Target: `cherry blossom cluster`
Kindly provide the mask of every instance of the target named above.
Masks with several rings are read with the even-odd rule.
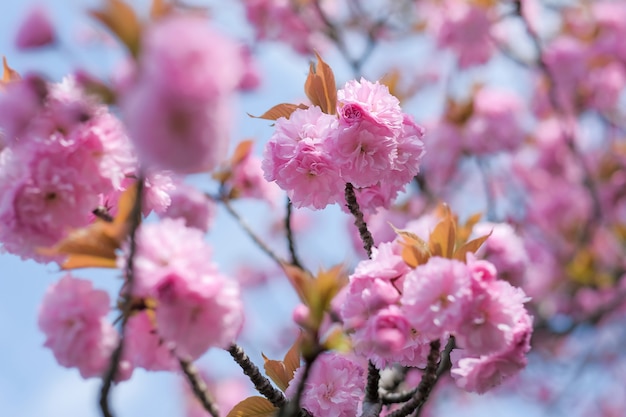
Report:
[[[152,25],[144,36],[140,57],[136,65],[120,81],[120,104],[127,127],[143,163],[150,166],[183,174],[212,170],[225,159],[228,148],[232,101],[234,93],[242,81],[244,74],[243,52],[235,42],[208,26],[203,18],[191,16],[179,16],[166,18]]]
[[[326,114],[317,106],[296,110],[287,118],[278,118],[276,128],[264,151],[263,169],[267,180],[276,182],[289,196],[295,207],[323,208],[330,204],[344,202],[345,183],[350,183],[357,189],[357,199],[363,211],[374,211],[380,207],[388,207],[396,196],[419,171],[419,164],[424,152],[424,129],[415,122],[411,116],[402,112],[398,99],[390,94],[387,86],[362,79],[347,82],[345,86],[337,92],[337,115]]]
[[[183,220],[165,219],[158,223],[145,224],[139,229],[137,237],[138,251],[134,259],[136,265],[132,293],[134,307],[128,320],[124,342],[123,357],[119,365],[117,380],[129,379],[135,367],[150,370],[178,370],[178,360],[195,360],[211,347],[225,348],[237,338],[243,323],[243,306],[236,283],[222,275],[211,261],[212,251],[203,238],[203,234],[199,229],[185,227]],[[101,376],[108,368],[111,355],[119,340],[119,334],[107,317],[112,307],[106,291],[94,289],[90,281],[74,277],[68,274],[48,289],[39,312],[39,326],[46,336],[45,345],[51,349],[60,365],[77,368],[83,377]],[[128,247],[119,257],[120,266],[126,264],[128,252]]]
[[[452,375],[459,386],[469,391],[483,393],[524,368],[532,331],[532,318],[523,306],[528,299],[522,290],[497,277],[496,267],[489,261],[478,259],[469,252],[466,262],[435,256],[413,269],[401,257],[402,244],[397,240],[380,244],[370,260],[361,261],[351,276],[342,299],[341,316],[344,327],[350,334],[355,352],[370,360],[381,369],[394,364],[415,367],[425,367],[430,341],[438,339],[446,341],[448,337],[454,336],[457,350],[454,350]]]
[[[49,259],[37,252],[38,248],[53,246],[71,230],[86,226],[94,220],[92,211],[99,206],[115,206],[120,192],[128,186],[128,178],[136,174],[137,162],[130,142],[122,124],[107,108],[85,94],[73,77],[69,77],[59,84],[51,84],[34,75],[7,85],[0,98],[0,123],[4,148],[0,154],[0,216],[3,226],[0,230],[0,240],[4,249],[19,256],[44,261]]]

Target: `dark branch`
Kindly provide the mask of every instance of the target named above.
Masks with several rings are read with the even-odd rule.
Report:
[[[113,417],[109,404],[109,394],[116,376],[122,355],[126,329],[126,325],[132,309],[133,299],[132,295],[134,282],[134,260],[137,249],[136,234],[138,228],[141,222],[142,202],[145,178],[140,171],[137,181],[136,197],[130,215],[129,246],[129,252],[125,268],[126,288],[123,298],[124,302],[122,308],[122,318],[120,326],[120,340],[110,359],[109,367],[103,376],[103,380],[100,392],[99,404],[104,417]]]
[[[291,258],[292,265],[296,266],[302,269],[304,269],[295,249],[295,243],[292,229],[291,225],[292,213],[292,209],[293,207],[290,199],[287,197],[286,214],[285,223],[286,235],[288,243],[288,247]]]
[[[179,358],[179,363],[184,374],[185,374],[186,378],[190,385],[195,396],[200,402],[205,410],[214,417],[219,417],[219,411],[218,409],[212,400],[208,391],[208,387],[198,372],[194,365],[190,361]]]
[[[345,197],[348,209],[355,219],[354,223],[357,228],[367,254],[370,259],[372,255],[372,248],[374,245],[373,237],[368,229],[362,212],[359,207],[353,185],[351,183],[347,183],[345,187]]]
[[[227,350],[236,362],[242,369],[244,373],[251,381],[257,391],[268,399],[275,407],[279,408],[285,406],[286,400],[282,392],[272,386],[271,382],[261,374],[257,366],[250,360],[241,347],[233,343]]]

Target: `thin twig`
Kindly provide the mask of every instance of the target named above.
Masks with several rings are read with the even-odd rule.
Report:
[[[302,409],[300,405],[302,396],[304,393],[307,379],[308,380],[313,364],[319,355],[320,352],[315,352],[312,356],[305,361],[302,376],[297,387],[296,393],[292,399],[283,406],[277,416],[278,417],[312,417],[306,409]]]
[[[380,380],[380,372],[373,363],[369,360],[368,367],[368,376],[367,381],[365,403],[377,403],[380,401],[378,389]]]
[[[496,202],[495,195],[492,184],[489,177],[489,172],[488,161],[482,157],[477,157],[476,160],[483,182],[487,208],[486,221],[496,222],[496,215],[495,204]]]
[[[374,241],[365,221],[357,200],[353,185],[350,183],[346,183],[345,190],[345,197],[348,209],[355,219],[354,223],[358,230],[366,252],[370,259],[372,256],[372,248],[374,245]],[[368,367],[368,374],[366,390],[366,394],[364,402],[364,409],[370,408],[374,404],[378,404],[380,400],[378,392],[380,377],[379,371],[370,360]],[[368,404],[370,407],[366,407]]]
[[[229,199],[225,196],[221,196],[217,198],[207,194],[207,197],[222,203],[231,216],[235,219],[247,235],[254,241],[256,245],[282,268],[288,262],[277,255],[251,228],[247,223],[231,205]]]
[[[185,374],[186,378],[190,385],[195,396],[200,402],[205,410],[214,417],[219,417],[219,410],[212,400],[206,384],[196,368],[191,361],[179,358],[179,363],[184,374]]]
[[[515,0],[515,13],[520,18],[529,37],[538,55],[537,63],[539,69],[547,79],[548,83],[548,98],[552,107],[555,112],[568,149],[577,160],[583,172],[583,183],[589,192],[592,202],[592,219],[584,224],[579,237],[579,242],[584,242],[589,239],[593,231],[594,226],[602,221],[602,210],[598,191],[592,178],[592,174],[584,158],[576,145],[573,129],[571,117],[568,111],[561,106],[558,94],[556,78],[549,67],[544,58],[544,53],[540,38],[539,36],[522,12],[521,0]]]
[[[368,229],[362,212],[359,207],[353,185],[350,183],[346,183],[345,190],[345,197],[348,209],[355,219],[354,223],[358,230],[365,249],[369,259],[372,255],[372,248],[374,245],[373,237]]]
[[[387,405],[397,403],[403,403],[411,399],[418,391],[418,387],[406,391],[396,392],[384,393],[382,397],[382,404]]]
[[[120,326],[120,339],[116,348],[113,352],[111,356],[108,369],[103,376],[103,380],[100,392],[99,404],[104,417],[113,417],[109,404],[109,396],[112,385],[117,373],[120,361],[122,356],[127,323],[132,307],[133,298],[132,297],[134,281],[134,260],[137,249],[136,234],[138,228],[141,222],[142,202],[145,179],[143,172],[139,172],[136,189],[136,195],[130,216],[129,243],[129,251],[125,269],[125,276],[126,280],[125,287],[124,301],[122,309],[122,318]]]
[[[287,197],[286,211],[285,226],[289,252],[291,257],[291,261],[292,265],[296,266],[302,269],[304,269],[295,249],[295,244],[293,232],[291,223],[292,215],[292,209],[293,207],[290,199]]]
[[[413,398],[406,403],[402,408],[389,414],[388,417],[406,417],[414,412],[418,412],[427,400],[430,393],[438,380],[437,373],[440,354],[440,342],[438,339],[430,343],[430,351],[427,360],[427,364],[416,392]]]

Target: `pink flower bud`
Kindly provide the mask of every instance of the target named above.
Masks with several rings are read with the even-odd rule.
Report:
[[[40,47],[48,45],[54,42],[55,38],[55,34],[50,17],[46,9],[41,6],[36,6],[31,9],[22,23],[19,27],[15,42],[17,47],[22,50]]]

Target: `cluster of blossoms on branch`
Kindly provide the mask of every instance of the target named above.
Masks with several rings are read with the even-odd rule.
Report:
[[[107,0],[104,7],[90,12],[125,46],[129,60],[109,85],[81,71],[55,84],[34,73],[20,77],[4,59],[0,95],[0,242],[4,251],[40,262],[57,262],[62,268],[109,267],[121,274],[119,294],[115,297],[68,273],[49,288],[40,307],[39,326],[59,365],[76,368],[84,378],[102,377],[104,394],[112,384],[130,378],[134,369],[184,372],[205,412],[218,416],[190,363],[212,348],[226,348],[263,396],[229,402],[230,416],[267,415],[366,416],[418,414],[437,382],[448,379],[467,392],[486,393],[526,367],[532,334],[566,336],[577,321],[597,323],[620,306],[625,293],[626,201],[624,196],[626,152],[619,123],[626,80],[626,7],[618,2],[600,1],[562,10],[559,30],[544,39],[540,34],[540,7],[536,1],[448,0],[409,1],[383,16],[364,2],[246,0],[245,11],[259,41],[280,40],[299,53],[317,56],[304,85],[309,104],[280,104],[258,117],[276,122],[261,159],[253,154],[253,141],[241,141],[229,159],[231,108],[238,92],[253,88],[259,82],[250,59],[250,50],[208,25],[204,17],[160,0],[153,0],[149,19],[142,20],[122,0]],[[289,261],[276,254],[251,230],[246,231],[276,263],[281,277],[286,276],[302,301],[292,315],[301,332],[281,362],[263,357],[270,384],[236,344],[245,319],[240,283],[221,272],[205,239],[219,202],[247,229],[229,202],[241,198],[265,200],[274,206],[281,189],[289,196],[284,227],[289,245]],[[412,95],[391,78],[374,82],[356,76],[337,89],[333,72],[317,53],[333,44],[357,74],[376,45],[408,34],[428,35],[437,47],[453,57],[449,79],[459,70],[485,67],[499,54],[530,70],[531,106],[518,95],[486,83],[472,81],[469,96],[458,98],[448,90],[441,114],[422,126],[399,104]],[[298,258],[293,240],[291,207],[319,210],[335,203],[353,216],[356,243],[369,255],[348,272],[337,268],[312,275]],[[58,42],[53,27],[39,8],[25,20],[16,41],[18,48],[30,49]],[[463,225],[441,199],[473,203],[479,187],[486,201],[486,222],[473,215]],[[530,60],[516,54],[506,25],[517,18],[537,56]],[[204,192],[183,182],[186,175],[211,173],[217,193]],[[599,140],[587,139],[585,121],[591,115],[600,119]],[[366,40],[361,56],[352,55],[350,32],[361,32]],[[559,313],[575,323],[568,329],[556,331],[550,319]],[[397,381],[388,387],[378,380],[382,371]],[[409,194],[401,205],[393,205],[402,193]],[[408,372],[420,377],[414,385]]]
[[[296,109],[288,118],[282,117],[277,120],[276,129],[265,149],[263,166],[266,180],[275,182],[287,192],[294,206],[321,209],[334,202],[345,206],[344,190],[346,182],[355,186],[359,206],[366,211],[375,211],[381,207],[388,207],[397,196],[419,171],[419,164],[424,152],[423,138],[425,130],[416,123],[411,116],[402,112],[398,99],[390,94],[386,86],[362,79],[358,81],[350,81],[341,89],[336,92],[336,108],[329,109],[333,114],[324,113],[318,106]]]

